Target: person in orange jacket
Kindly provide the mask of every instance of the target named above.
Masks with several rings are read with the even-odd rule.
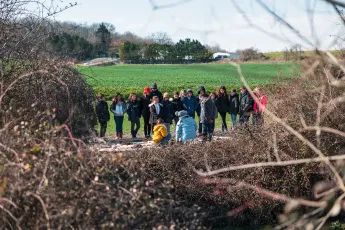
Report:
[[[167,144],[171,138],[171,134],[168,132],[166,127],[164,124],[164,120],[162,119],[158,119],[157,124],[154,128],[154,134],[152,139],[155,144]]]
[[[259,125],[259,126],[263,125],[264,121],[264,119],[263,114],[266,108],[268,100],[268,96],[266,95],[265,94],[261,88],[258,87],[253,90],[254,95],[258,98],[259,102],[259,104],[255,102],[254,101],[253,112],[253,125]]]

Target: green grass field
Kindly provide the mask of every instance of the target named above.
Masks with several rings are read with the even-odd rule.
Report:
[[[165,92],[174,93],[172,92],[190,88],[196,91],[200,85],[204,85],[208,91],[214,91],[222,85],[225,85],[228,89],[237,88],[242,84],[238,74],[236,68],[228,64],[196,64],[192,65],[120,65],[104,67],[76,67],[80,72],[86,76],[88,82],[93,86],[96,93],[103,92],[109,101],[117,91],[127,97],[132,91],[141,95],[144,87],[150,86],[152,82],[157,82],[160,91]],[[243,74],[250,85],[255,86],[276,83],[284,79],[299,75],[299,65],[294,63],[271,63],[253,64],[241,64]]]
[[[208,92],[214,91],[222,85],[226,86],[229,89],[234,88],[238,89],[242,84],[238,74],[236,68],[228,64],[196,64],[192,65],[120,65],[104,67],[76,67],[80,72],[86,76],[88,83],[92,85],[96,93],[104,93],[109,102],[116,92],[119,92],[126,97],[132,92],[142,95],[143,88],[150,86],[152,82],[157,82],[159,88],[161,92],[168,92],[172,95],[173,92],[191,88],[196,92],[199,86],[204,85]],[[293,63],[249,63],[247,64],[241,64],[242,71],[248,83],[253,87],[279,83],[295,76],[299,75],[300,68],[299,64]],[[115,133],[115,126],[113,116],[108,125],[107,133],[111,134]],[[126,115],[124,123],[124,134],[130,134],[130,125]],[[221,127],[220,117],[216,122],[216,129]],[[228,125],[231,127],[230,117],[228,115]],[[142,137],[142,127],[139,133]]]

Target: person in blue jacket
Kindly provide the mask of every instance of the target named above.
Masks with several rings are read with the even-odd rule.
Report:
[[[197,127],[196,122],[193,118],[188,115],[187,111],[183,110],[179,112],[176,112],[175,116],[179,117],[179,120],[176,127],[176,141],[185,143],[186,142],[190,140],[192,140],[196,138],[196,133]]]
[[[193,95],[193,91],[190,89],[188,89],[187,92],[187,97],[186,95],[183,99],[183,106],[186,110],[189,116],[195,119],[195,113],[198,106],[198,102],[197,98]]]

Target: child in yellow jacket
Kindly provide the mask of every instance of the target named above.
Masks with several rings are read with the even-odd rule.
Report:
[[[162,119],[158,119],[158,123],[157,124],[154,128],[153,130],[154,134],[152,139],[155,144],[167,144],[171,138],[171,134],[167,132],[167,129],[165,125],[164,126],[164,121]]]

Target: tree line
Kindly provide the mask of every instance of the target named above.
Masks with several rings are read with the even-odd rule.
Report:
[[[121,60],[126,63],[176,63],[184,61],[193,62],[207,62],[213,52],[221,51],[226,52],[217,45],[213,46],[204,45],[198,40],[187,38],[174,43],[167,33],[163,32],[152,33],[148,37],[144,38],[138,36],[130,32],[126,32],[122,34],[115,31],[114,25],[108,23],[104,23],[88,25],[78,25],[74,23],[66,22],[60,23],[51,23],[52,27],[48,42],[52,52],[63,57],[79,60],[83,60],[100,57],[114,57],[119,55]]]
[[[119,52],[120,60],[125,63],[171,63],[194,62],[208,62],[213,53],[208,49],[197,40],[186,38],[185,40],[181,40],[175,44],[157,43],[143,44],[126,41],[122,43]]]

